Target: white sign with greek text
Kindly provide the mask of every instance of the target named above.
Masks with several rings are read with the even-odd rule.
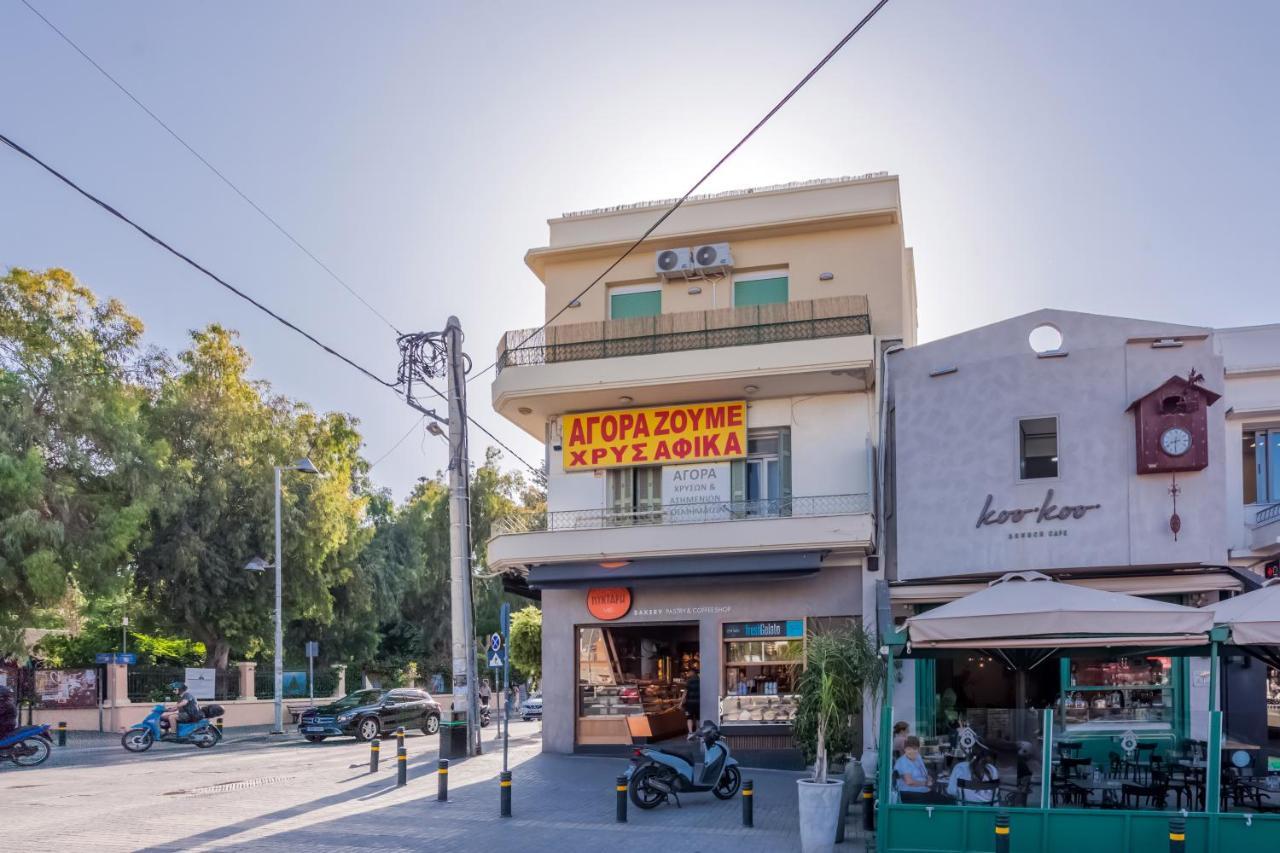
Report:
[[[665,466],[662,470],[662,498],[663,510],[667,523],[701,522],[730,519],[731,515],[729,505],[731,498],[730,469],[731,462]]]

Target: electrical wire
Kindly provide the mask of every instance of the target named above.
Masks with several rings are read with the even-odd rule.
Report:
[[[417,420],[403,436],[384,453],[371,463],[369,465],[366,471],[370,470],[386,459],[408,439],[426,419],[425,414]]]
[[[130,226],[148,239],[286,327],[300,335],[326,352],[383,386],[394,389],[398,387],[396,382],[388,382],[318,339],[314,336],[223,279],[134,221],[114,207],[89,192],[4,134],[0,133],[0,142],[32,161],[82,196]]]
[[[735,144],[673,204],[661,214],[655,222],[603,271],[541,325],[526,336],[514,349],[518,349],[541,332],[584,296],[629,256],[732,156],[748,141],[778,112],[887,4],[888,0],[880,1],[780,100]],[[470,377],[469,382],[482,376],[497,365],[496,360],[482,370]]]
[[[64,32],[27,0],[20,0],[24,5],[120,91],[270,224],[349,293],[396,333],[400,334],[399,329],[330,267],[305,246],[277,220],[268,213],[163,120]]]

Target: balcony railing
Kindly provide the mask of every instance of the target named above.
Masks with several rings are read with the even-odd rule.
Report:
[[[606,509],[541,512],[524,512],[494,520],[493,533],[499,534],[600,529],[649,525],[672,525],[774,518],[862,514],[870,512],[870,500],[868,494],[847,494],[750,501],[684,503],[650,509],[638,509],[624,512]]]
[[[1280,519],[1280,503],[1275,503],[1263,508],[1257,512],[1254,522],[1254,526],[1260,526],[1275,520]]]
[[[871,329],[866,296],[840,296],[778,304],[673,313],[654,316],[552,326],[539,330],[508,331],[499,344],[496,363],[500,372],[504,367],[521,366],[813,339],[870,334]]]

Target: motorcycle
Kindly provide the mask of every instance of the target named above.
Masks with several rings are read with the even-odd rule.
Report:
[[[16,765],[26,767],[36,766],[47,760],[51,752],[52,742],[49,725],[21,727],[0,739],[0,760],[9,759]]]
[[[490,724],[492,719],[490,710],[487,705],[482,705],[480,709],[480,727],[485,728]]]
[[[145,752],[157,740],[185,744],[190,744],[202,749],[213,747],[222,740],[222,734],[212,723],[213,718],[221,715],[223,709],[217,705],[203,708],[204,718],[191,723],[177,722],[176,733],[169,730],[167,722],[161,719],[166,706],[160,704],[154,706],[153,710],[142,722],[126,731],[121,738],[122,747],[131,752]]]
[[[731,800],[741,786],[741,772],[727,745],[723,741],[717,726],[707,721],[697,734],[701,750],[701,761],[693,761],[690,756],[657,748],[636,748],[627,772],[630,799],[640,809],[652,809],[671,798],[680,807],[678,794],[711,791],[719,800]]]

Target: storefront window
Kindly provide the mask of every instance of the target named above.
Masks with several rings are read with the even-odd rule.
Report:
[[[681,624],[578,628],[578,744],[629,744],[635,739],[660,740],[683,735],[686,730],[685,699],[690,679],[701,669],[697,626]]]
[[[720,713],[723,724],[791,723],[796,713],[795,685],[804,660],[804,620],[781,620],[773,622],[745,623],[728,623],[723,627],[724,650],[724,676]]]
[[[1068,729],[1108,729],[1117,724],[1126,725],[1138,723],[1171,724],[1174,718],[1174,680],[1173,659],[1168,657],[1128,657],[1113,660],[1075,659],[1070,661],[1064,693],[1064,711]]]

